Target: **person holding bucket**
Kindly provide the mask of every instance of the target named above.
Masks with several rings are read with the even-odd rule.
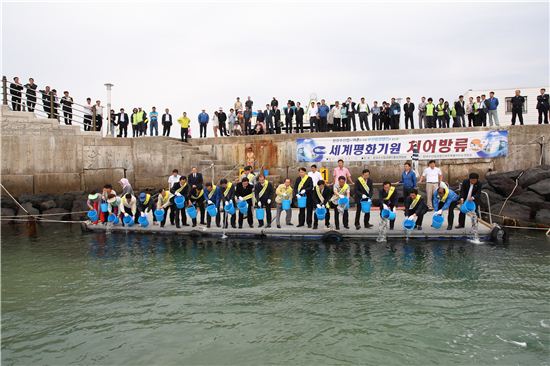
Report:
[[[222,194],[220,190],[217,186],[212,184],[210,181],[205,184],[205,193],[207,201],[207,228],[211,227],[212,214],[215,212],[215,220],[217,228],[221,227],[221,216],[219,207],[220,205]]]
[[[266,179],[264,175],[260,175],[254,189],[256,201],[259,209],[263,209],[266,219],[266,228],[270,228],[272,219],[271,208],[272,197],[274,192],[273,185]],[[259,215],[257,213],[257,218],[259,223],[259,227],[264,227],[264,218],[260,219]]]
[[[88,196],[87,205],[90,211],[91,212],[87,215],[93,223],[96,224],[98,223],[99,213],[100,212],[101,196],[96,190],[92,190]]]
[[[171,199],[170,221],[172,225],[176,225],[177,228],[180,228],[180,217],[182,226],[188,226],[187,221],[187,216],[185,210],[185,204],[186,200],[189,195],[189,186],[187,183],[187,178],[185,175],[179,176],[178,181],[172,184],[170,191],[173,195]]]
[[[415,221],[415,223],[417,230],[422,230],[423,216],[428,212],[428,208],[424,198],[418,193],[418,189],[413,188],[407,197],[405,197],[404,204],[405,218],[411,220]]]
[[[379,191],[380,205],[380,213],[382,217],[383,210],[387,210],[392,211],[394,214],[397,206],[398,200],[397,194],[395,192],[395,187],[391,185],[390,181],[385,181],[383,184],[383,188]],[[394,230],[395,221],[395,217],[389,220],[390,230]]]
[[[243,177],[241,182],[236,184],[235,194],[238,198],[238,202],[237,206],[246,206],[246,210],[245,208],[248,223],[250,228],[253,228],[253,218],[252,213],[254,194],[253,190],[253,186],[249,183],[249,179],[247,177]],[[243,212],[240,209],[238,219],[239,229],[242,229],[244,218]]]
[[[280,222],[280,218],[282,211],[286,211],[286,225],[290,226],[294,225],[291,223],[292,215],[291,202],[293,194],[293,190],[290,178],[286,178],[283,184],[279,185],[276,190],[276,199],[275,197],[276,205],[276,222],[277,228],[281,229]]]
[[[312,193],[312,198],[314,207],[316,207],[313,219],[313,228],[315,231],[318,227],[318,221],[323,219],[322,217],[318,217],[320,213],[325,212],[324,219],[326,228],[330,228],[330,201],[334,192],[326,184],[322,179],[318,181],[313,194]]]
[[[165,226],[167,215],[168,217],[168,213],[169,207],[170,209],[172,195],[168,189],[164,188],[163,188],[159,190],[159,192],[157,200],[157,210],[154,214],[155,218],[159,221],[160,221],[160,226],[163,227]],[[164,211],[164,214],[162,216],[162,221],[158,216],[157,211],[161,211],[160,210]]]
[[[331,202],[334,209],[335,217],[335,226],[336,230],[339,230],[339,216],[340,210],[343,214],[343,223],[345,229],[349,229],[348,220],[349,222],[349,208],[350,188],[346,181],[346,177],[341,175],[338,179],[338,183],[334,185],[333,192],[333,197],[331,198]]]
[[[124,217],[131,217],[133,222],[137,211],[137,200],[132,194],[128,193],[121,198],[119,207],[120,217],[122,221],[122,225],[124,226]]]
[[[110,207],[108,203],[109,196],[112,195],[116,196],[117,194],[115,190],[113,189],[111,184],[105,184],[103,188],[102,197],[102,201],[100,205],[101,209],[100,216],[100,221],[102,222],[106,222],[109,212],[109,207]]]
[[[452,230],[453,226],[454,218],[454,210],[458,203],[459,197],[455,192],[449,189],[446,183],[441,182],[438,189],[434,192],[433,199],[433,206],[436,211],[434,215],[442,215],[444,210],[448,210],[448,216],[447,221],[448,223],[447,230]]]
[[[204,190],[201,184],[191,188],[189,195],[189,206],[194,206],[196,210],[200,210],[200,224],[205,226],[205,206],[204,208],[205,203]],[[196,215],[195,217],[192,217],[192,227],[196,227],[197,223]]]
[[[373,192],[374,192],[372,179],[371,181],[370,176],[370,172],[368,169],[364,169],[361,176],[357,180],[358,184],[356,184],[355,193],[355,200],[357,204],[355,218],[355,227],[358,231],[361,227],[360,225],[360,221],[361,211],[364,215],[364,223],[363,221],[364,228],[370,228],[373,226],[369,223],[370,219],[370,203]],[[369,210],[365,210],[368,206]]]
[[[471,202],[470,205],[473,203],[474,208],[473,210],[479,218],[479,204],[481,196],[481,184],[479,181],[479,175],[476,173],[470,173],[469,178],[464,180],[461,185],[460,195],[460,199],[459,203],[464,206],[466,202]],[[459,215],[457,230],[465,227],[465,222],[466,214],[462,208]]]
[[[296,196],[297,202],[299,209],[299,218],[297,227],[303,227],[307,221],[308,228],[311,228],[312,224],[313,203],[312,202],[313,180],[307,174],[307,170],[303,167],[299,167],[299,176],[295,183],[294,188],[294,192],[296,192]]]
[[[137,203],[137,209],[134,221],[138,223],[140,216],[146,216],[149,212],[153,211],[154,203],[154,201],[149,193],[141,192],[139,195]]]
[[[231,216],[230,220],[232,228],[236,228],[236,217],[235,213],[236,208],[235,199],[235,188],[232,182],[228,182],[228,179],[222,178],[219,183],[220,189],[222,193],[222,199],[224,216],[223,217],[223,228],[226,229],[228,228],[228,215]],[[229,209],[232,212],[228,212]]]

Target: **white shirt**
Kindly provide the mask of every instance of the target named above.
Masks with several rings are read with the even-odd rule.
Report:
[[[174,184],[178,182],[179,182],[180,176],[181,175],[175,175],[177,176],[170,175],[168,179],[169,189],[171,189]]]
[[[322,176],[320,172],[318,171],[314,172],[310,171],[309,173],[308,171],[308,176],[311,177],[314,186],[317,186],[318,181],[321,180],[322,180]]]
[[[368,107],[367,103],[360,103],[359,102],[358,107],[359,112],[368,112]]]
[[[441,170],[437,167],[434,168],[428,167],[423,172],[422,176],[425,177],[427,183],[439,183],[439,178],[442,174]]]
[[[313,107],[310,107],[309,112],[309,116],[310,118],[315,117],[318,115],[318,110],[317,106]]]
[[[334,106],[332,109],[333,113],[333,117],[336,118],[341,118],[341,109],[338,105],[338,107]]]
[[[96,111],[96,115],[104,116],[103,115],[103,106],[98,106],[97,104],[95,105],[94,106]]]

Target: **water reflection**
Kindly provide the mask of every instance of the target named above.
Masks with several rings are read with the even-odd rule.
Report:
[[[476,246],[472,244],[452,242],[392,242],[387,245],[357,241],[348,241],[343,243],[303,242],[278,242],[266,240],[228,240],[140,236],[109,233],[98,233],[89,235],[89,249],[90,259],[99,263],[103,261],[127,259],[117,265],[136,265],[147,266],[153,263],[157,266],[161,264],[174,265],[177,270],[185,271],[194,266],[203,269],[226,269],[243,273],[255,271],[318,273],[345,273],[358,276],[388,275],[396,272],[411,273],[427,273],[434,276],[455,279],[475,279],[479,277],[480,271],[476,263]]]

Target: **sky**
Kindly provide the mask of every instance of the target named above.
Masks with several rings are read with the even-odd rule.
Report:
[[[198,133],[197,116],[204,107],[211,114],[221,106],[227,111],[239,95],[243,101],[251,95],[255,107],[264,106],[275,96],[281,102],[288,100],[307,102],[312,94],[331,102],[351,97],[356,100],[363,96],[370,102],[409,96],[416,102],[422,95],[453,100],[468,89],[490,89],[547,86],[549,82],[549,2],[446,2],[280,1],[137,2],[2,2],[2,73],[8,77],[19,76],[25,81],[32,76],[40,87],[50,85],[58,90],[69,90],[77,103],[84,104],[86,97],[106,101],[105,82],[113,83],[112,101],[114,109],[141,106],[148,112],[155,105],[160,112],[168,107],[176,118],[185,110],[193,121],[192,130]],[[172,128],[172,136],[179,136],[177,125]]]

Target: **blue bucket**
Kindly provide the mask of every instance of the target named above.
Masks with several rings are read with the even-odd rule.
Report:
[[[216,216],[218,212],[216,206],[217,205],[211,204],[207,206],[206,210],[208,214],[210,217],[214,217]]]
[[[316,211],[317,219],[320,220],[324,220],[326,215],[327,209],[324,207],[317,207],[315,213]]]
[[[109,204],[107,203],[102,203],[100,204],[101,212],[108,212]]]
[[[265,169],[264,169],[263,173],[264,177],[267,177],[269,174],[269,170]]]
[[[403,226],[405,230],[413,230],[416,225],[416,222],[413,220],[408,219],[403,222]]]
[[[305,196],[300,196],[297,200],[298,207],[301,208],[305,208],[307,205],[307,197]]]
[[[466,201],[461,205],[460,210],[464,214],[475,211],[476,205],[473,201]]]
[[[164,217],[164,210],[162,209],[158,209],[154,211],[154,213],[156,220],[160,222],[163,221]]]
[[[97,221],[98,219],[98,215],[97,211],[93,210],[89,210],[87,214],[88,218],[92,221]]]
[[[247,201],[244,200],[237,203],[237,207],[241,213],[241,214],[246,215],[248,211],[248,205]]]
[[[111,213],[108,217],[108,222],[110,222],[116,225],[117,224],[119,223],[119,220],[117,215],[113,213]]]
[[[148,224],[148,220],[146,216],[140,216],[138,220],[138,223],[143,227],[147,227],[149,223]]]
[[[441,215],[434,215],[432,220],[432,224],[431,226],[436,229],[442,228],[441,227],[444,221],[444,217]]]
[[[259,220],[264,220],[265,214],[265,209],[263,208],[257,208],[256,211],[256,218]]]
[[[344,208],[349,208],[349,198],[345,196],[346,197],[340,198],[339,197],[338,204],[340,205],[346,207]]]
[[[180,209],[184,208],[185,200],[186,199],[182,196],[177,196],[174,200],[174,202],[177,208]]]
[[[134,224],[134,218],[130,215],[126,216],[124,216],[123,221],[124,224],[128,226],[133,226]]]
[[[282,201],[282,210],[289,210],[291,207],[291,201],[287,199],[283,200]]]
[[[383,209],[381,215],[383,219],[395,220],[394,219],[396,218],[396,214],[392,211],[391,210]]]
[[[371,200],[365,200],[361,201],[361,211],[364,213],[369,213],[371,208],[372,203]]]
[[[186,211],[189,216],[191,219],[195,219],[197,215],[197,211],[194,205],[187,207]]]
[[[232,201],[229,201],[224,207],[225,212],[231,215],[234,215],[235,213],[235,207]]]

